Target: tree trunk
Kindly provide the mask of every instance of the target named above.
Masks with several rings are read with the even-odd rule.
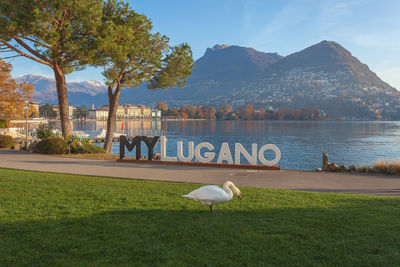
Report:
[[[71,135],[71,128],[69,116],[69,108],[67,94],[67,90],[65,76],[63,72],[59,67],[57,64],[55,64],[54,71],[56,82],[56,86],[58,98],[58,103],[60,118],[62,133],[64,137]]]
[[[116,114],[118,106],[118,102],[122,86],[118,83],[115,91],[113,95],[112,91],[112,87],[110,85],[108,88],[109,105],[109,109],[107,123],[106,139],[104,144],[104,148],[106,151],[106,153],[110,153],[112,145],[112,141],[115,128],[116,116]]]

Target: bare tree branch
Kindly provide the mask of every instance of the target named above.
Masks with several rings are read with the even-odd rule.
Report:
[[[21,55],[16,55],[12,56],[4,57],[1,58],[2,60],[7,59],[19,57],[23,56]]]
[[[47,65],[53,68],[53,64],[50,63],[46,61],[42,60],[39,59],[35,57],[25,53],[24,52],[9,44],[5,41],[2,39],[0,39],[0,42],[4,44],[6,46],[12,50],[16,52],[22,56],[29,58],[33,60],[42,64]]]
[[[50,63],[50,60],[45,57],[36,51],[34,50],[28,45],[18,37],[15,36],[14,39],[19,44],[27,50],[32,54],[38,58],[49,63]]]

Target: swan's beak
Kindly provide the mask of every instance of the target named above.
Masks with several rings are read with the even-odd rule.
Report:
[[[240,192],[237,196],[241,201],[242,198],[241,193]]]

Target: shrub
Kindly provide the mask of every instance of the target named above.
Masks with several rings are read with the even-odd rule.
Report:
[[[40,140],[52,137],[54,136],[53,132],[53,128],[51,126],[47,126],[43,124],[40,124],[37,130],[36,135],[37,133],[37,138]]]
[[[76,136],[71,136],[66,140],[71,140],[72,138],[72,142],[70,146],[70,150],[71,154],[94,154],[105,153],[105,152],[104,148],[98,146],[92,143],[91,139],[83,137],[84,138],[79,138]]]
[[[393,161],[392,164],[392,170],[394,174],[399,175],[400,175],[400,161]]]
[[[47,154],[64,154],[68,152],[68,147],[67,142],[68,141],[63,138],[55,137],[49,137],[51,138],[46,138],[39,141],[36,146],[35,148],[35,152],[36,152]]]
[[[94,154],[105,153],[105,152],[104,148],[97,146],[96,145],[91,143],[83,144],[80,142],[73,142],[71,145],[70,149],[71,154]]]
[[[0,120],[0,128],[8,128],[7,125],[7,123],[11,122],[9,121],[11,120],[1,119]]]
[[[83,150],[84,152],[82,153],[94,154],[105,153],[105,149],[102,147],[100,147],[94,144],[90,143],[88,144],[84,144],[83,146]]]
[[[380,160],[374,163],[374,167],[378,173],[389,174],[390,172],[390,165],[389,163],[382,160]]]
[[[360,165],[356,167],[356,171],[359,172],[364,173],[368,172],[369,168],[369,166],[364,165]]]
[[[15,140],[11,136],[5,135],[0,135],[0,148],[6,148],[11,149],[9,148],[14,148],[14,147],[16,144]]]

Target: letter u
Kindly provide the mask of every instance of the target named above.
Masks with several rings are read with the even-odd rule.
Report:
[[[188,162],[192,160],[194,156],[194,142],[189,142],[188,145],[188,156],[186,157],[184,157],[183,152],[183,145],[182,141],[178,141],[180,142],[177,142],[177,155],[179,160],[183,162]]]

